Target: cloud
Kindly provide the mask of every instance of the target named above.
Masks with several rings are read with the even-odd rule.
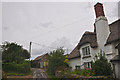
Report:
[[[73,46],[70,41],[67,37],[63,37],[56,40],[57,41],[52,42],[50,46],[57,48],[64,47],[62,48],[68,49],[68,54],[73,48]]]
[[[59,38],[53,42],[49,45],[45,46],[47,45],[40,45],[42,46],[38,49],[34,48],[33,50],[32,48],[32,54],[31,52],[32,56],[32,59],[36,58],[36,57],[46,53],[50,53],[49,52],[57,49],[58,48],[63,47],[65,49],[65,53],[70,53],[74,46],[73,46],[68,38],[64,37],[60,38]],[[67,51],[67,49],[68,49],[68,50]]]
[[[103,6],[105,5],[106,6],[104,12],[105,10],[105,12],[107,15],[107,17],[118,17],[118,2],[105,2]],[[111,6],[112,4],[112,9],[110,8]]]
[[[120,0],[118,3],[118,18],[120,18]]]
[[[8,27],[3,27],[4,30],[8,30]]]
[[[43,22],[39,24],[40,26],[46,28],[51,27],[53,23],[51,22]]]

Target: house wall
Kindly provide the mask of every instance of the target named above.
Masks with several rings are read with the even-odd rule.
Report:
[[[118,62],[118,79],[120,79],[120,62]]]
[[[40,68],[43,68],[44,64],[44,62],[42,61],[40,61]]]
[[[71,69],[74,70],[76,65],[77,65],[77,66],[81,64],[80,58],[73,58],[75,59],[70,59],[69,62],[69,66],[73,68]]]
[[[83,64],[85,63],[83,62],[89,62],[93,61],[93,55],[95,54],[91,53],[91,47],[90,49],[90,56],[92,57],[84,58],[83,59],[83,55],[82,48],[83,48],[87,46],[89,46],[90,48],[90,44],[86,44],[82,45],[82,47],[80,49],[80,54],[81,52],[80,56],[81,54],[81,60],[80,58],[81,62],[81,64],[82,66],[83,65],[82,67],[81,65],[81,70],[82,69],[84,69],[84,66]]]
[[[100,51],[101,48],[105,53],[106,55],[106,57],[108,60],[109,62],[117,53],[118,55],[117,48],[116,50],[114,46],[116,45],[114,44],[107,45],[102,48],[99,47],[99,46],[96,48],[91,48],[91,47],[89,43],[88,43],[83,45],[80,47],[80,51],[81,55],[80,53],[81,57],[81,60],[80,58],[81,66],[84,62],[88,62],[95,61],[95,55],[99,53]],[[90,56],[92,57],[84,58],[83,59],[83,55],[82,48],[83,48],[87,46],[89,46],[90,48]],[[84,69],[84,66],[80,67],[83,69]]]
[[[120,79],[120,62],[114,62],[115,70],[115,72],[116,78]]]
[[[105,45],[110,33],[108,22],[106,17],[104,16],[99,16],[99,17],[95,19],[96,32],[97,36],[97,42],[100,48],[103,48],[104,46]]]

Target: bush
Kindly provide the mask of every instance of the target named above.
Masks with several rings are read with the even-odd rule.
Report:
[[[68,64],[63,61],[66,59],[64,55],[64,51],[61,47],[60,49],[58,49],[54,51],[50,52],[50,54],[48,56],[48,71],[51,75],[55,75],[56,72],[58,67],[63,66],[67,66]]]
[[[2,73],[2,79],[5,80],[6,77],[7,79],[7,76],[3,70]]]
[[[92,64],[92,70],[96,71],[95,72],[95,75],[98,76],[108,76],[112,74],[112,70],[110,62],[109,64],[107,58],[105,57],[105,53],[101,51],[98,57],[100,58],[98,59],[93,63]]]
[[[94,76],[95,75],[93,71],[90,69],[84,69],[82,70],[75,70],[72,72],[69,73],[71,74],[75,74],[83,76]]]
[[[25,62],[21,64],[9,63],[4,63],[3,65],[3,69],[6,73],[10,73],[8,72],[12,73],[10,72],[19,73],[29,73],[30,71],[30,66],[29,62]]]

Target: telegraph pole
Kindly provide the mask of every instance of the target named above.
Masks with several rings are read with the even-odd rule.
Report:
[[[29,61],[31,57],[31,48],[32,42],[30,42],[29,51],[30,56]]]

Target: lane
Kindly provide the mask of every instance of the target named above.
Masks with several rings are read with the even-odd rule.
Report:
[[[39,78],[47,78],[46,74],[45,76],[45,71],[41,69],[37,68],[32,68],[32,72],[33,71],[31,78],[32,76],[33,80],[36,80],[38,78],[37,80],[38,80],[40,79]]]

